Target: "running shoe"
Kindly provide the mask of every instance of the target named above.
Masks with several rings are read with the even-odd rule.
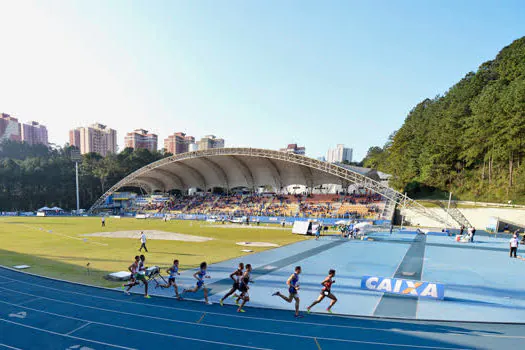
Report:
[[[149,299],[152,297],[149,295],[145,295],[144,298]]]
[[[223,305],[223,301],[221,298],[220,303],[221,308]]]
[[[236,300],[235,303],[238,307],[240,304],[239,305],[239,300]]]
[[[125,294],[129,296],[130,294],[130,292],[128,291],[124,291]]]
[[[237,312],[242,313],[244,313],[246,311],[242,309],[238,309]]]
[[[305,317],[301,314],[297,315],[295,315],[295,318],[301,318]]]
[[[278,290],[276,293],[275,291],[272,295],[272,296],[276,296],[280,294],[280,293]]]
[[[210,305],[214,304],[210,301],[206,301],[208,302],[205,302],[205,304]]]
[[[331,309],[327,308],[326,311],[331,314],[333,313]]]
[[[307,311],[307,313],[310,314],[311,310],[308,306]]]

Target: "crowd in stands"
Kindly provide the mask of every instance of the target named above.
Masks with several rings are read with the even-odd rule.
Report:
[[[137,197],[131,210],[159,213],[182,214],[180,213],[193,214],[221,215],[236,216],[289,216],[294,217],[375,219],[380,217],[385,205],[380,195],[368,194],[353,194],[349,195],[329,194],[307,195],[283,195],[271,193],[272,194],[238,194],[226,195],[210,194],[187,196],[153,197]]]

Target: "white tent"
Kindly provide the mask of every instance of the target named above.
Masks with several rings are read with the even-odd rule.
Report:
[[[52,209],[46,206],[43,207],[37,210],[40,211],[47,211],[52,210]]]
[[[56,211],[62,211],[64,210],[60,208],[55,206],[55,207],[50,208],[49,210]]]

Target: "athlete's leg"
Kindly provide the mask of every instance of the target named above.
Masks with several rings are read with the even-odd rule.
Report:
[[[292,295],[294,296],[289,296],[294,299],[295,299],[295,315],[298,316],[299,314],[300,298],[296,295]]]
[[[236,288],[232,287],[221,299],[221,301],[225,300],[228,297],[233,294],[236,290]]]
[[[324,294],[320,294],[318,298],[309,306],[308,305],[307,309],[309,312],[311,308],[315,305],[321,302],[325,297],[325,295]]]
[[[328,298],[330,298],[332,300],[330,304],[327,309],[329,311],[330,311],[333,305],[337,302],[337,298],[331,293],[329,295],[328,293]]]

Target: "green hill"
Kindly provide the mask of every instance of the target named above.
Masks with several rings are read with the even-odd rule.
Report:
[[[457,198],[467,200],[525,202],[525,165],[523,165],[525,149],[525,36],[501,50],[494,60],[483,63],[476,72],[470,72],[442,96],[423,100],[410,111],[401,128],[394,133],[383,147],[371,147],[364,160],[364,164],[392,174],[391,186],[407,191],[414,197],[438,197],[446,191],[452,191]]]

